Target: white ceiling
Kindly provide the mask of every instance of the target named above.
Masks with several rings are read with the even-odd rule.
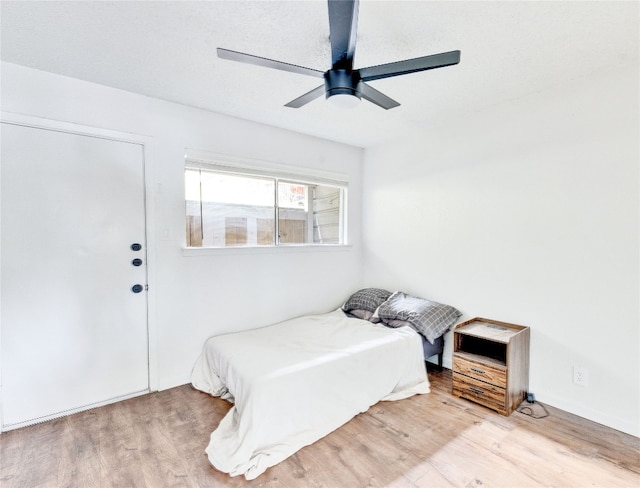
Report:
[[[386,111],[364,101],[355,109],[345,112],[330,108],[322,97],[297,110],[282,105],[322,83],[316,78],[217,59],[217,46],[322,70],[330,68],[328,13],[325,1],[69,1],[1,1],[1,54],[2,60],[134,92],[363,147],[373,146],[405,133],[415,133],[566,82],[630,63],[638,64],[638,2],[555,2],[361,1],[355,62],[357,68],[458,49],[462,52],[460,65],[370,82],[372,86],[401,103],[400,107]]]

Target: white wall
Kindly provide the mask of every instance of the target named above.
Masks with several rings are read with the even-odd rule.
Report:
[[[481,316],[532,327],[530,387],[539,400],[639,436],[640,345],[639,340],[639,156],[638,75],[637,66],[625,71],[602,74],[492,108],[451,125],[365,152],[364,174],[364,284],[403,290],[456,306],[468,316]],[[572,365],[588,367],[589,387],[572,384]],[[450,366],[451,340],[446,356]]]
[[[149,245],[155,249],[150,293],[156,306],[150,313],[157,334],[158,386],[162,389],[189,382],[191,368],[206,338],[214,334],[260,326],[302,314],[328,311],[338,307],[361,280],[361,194],[362,150],[355,148],[270,127],[6,63],[2,63],[2,111],[17,113],[150,136],[154,139],[150,175],[153,190],[155,224],[149,237]],[[184,210],[184,157],[185,147],[323,171],[346,174],[350,180],[349,234],[352,244],[350,248],[334,250],[303,249],[279,249],[256,251],[238,250],[196,255],[183,252],[185,227]]]

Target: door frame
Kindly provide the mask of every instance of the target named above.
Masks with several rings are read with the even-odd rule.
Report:
[[[100,138],[113,141],[137,144],[142,146],[143,162],[145,233],[146,244],[147,302],[146,318],[147,316],[148,388],[150,392],[158,390],[159,386],[158,370],[157,323],[157,298],[155,282],[156,268],[156,256],[155,195],[159,192],[153,191],[156,187],[153,170],[154,139],[150,136],[118,131],[61,121],[2,111],[0,115],[0,130],[2,124],[7,124],[54,131]],[[3,398],[3,362],[0,356],[0,433],[4,431]],[[93,408],[111,403],[109,400],[90,406]],[[0,352],[2,343],[2,323],[0,315]],[[65,412],[64,415],[87,409],[80,408]],[[61,415],[51,415],[51,419]]]

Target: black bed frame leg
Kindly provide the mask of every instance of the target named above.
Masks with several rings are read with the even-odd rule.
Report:
[[[443,353],[439,353],[441,354],[438,354],[438,369],[441,373],[443,370]]]

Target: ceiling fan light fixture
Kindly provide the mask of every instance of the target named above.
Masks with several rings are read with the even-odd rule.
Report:
[[[357,71],[338,69],[333,69],[326,72],[324,76],[325,78],[326,95],[327,103],[332,107],[340,109],[350,109],[355,107],[359,104],[361,97],[358,87],[360,80]]]
[[[361,98],[354,93],[350,93],[346,91],[340,90],[336,93],[337,90],[332,93],[327,93],[326,98],[328,104],[333,108],[341,110],[349,109],[353,109],[359,105]]]

